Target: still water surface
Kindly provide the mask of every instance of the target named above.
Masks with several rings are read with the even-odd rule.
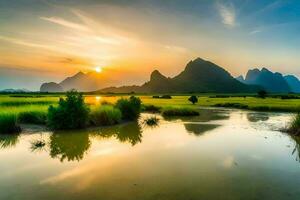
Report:
[[[295,139],[279,131],[287,124],[292,115],[281,113],[262,113],[234,110],[219,110],[211,109],[201,111],[200,117],[175,119],[161,119],[159,126],[152,128],[144,126],[142,120],[150,114],[143,114],[138,122],[129,123],[118,126],[66,132],[47,132],[40,127],[28,126],[24,134],[12,136],[0,136],[0,200],[50,199],[62,200],[73,199],[140,200],[162,200],[221,199],[300,199],[300,165],[299,161],[300,149],[300,139]],[[46,141],[46,145],[35,149],[31,142],[42,140]]]

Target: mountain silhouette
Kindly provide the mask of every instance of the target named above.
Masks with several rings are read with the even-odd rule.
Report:
[[[67,78],[58,84],[66,91],[71,89],[75,89],[81,91],[94,91],[108,93],[108,92],[115,93],[129,93],[133,92],[140,93],[190,93],[203,92],[230,93],[249,93],[258,91],[259,87],[244,84],[234,78],[223,68],[211,62],[198,58],[188,63],[183,71],[176,76],[172,78],[164,76],[157,70],[155,70],[151,73],[149,81],[140,86],[132,85],[134,86],[110,87],[106,87],[115,83],[111,76],[104,75],[101,73],[92,73],[94,72],[86,73],[80,72],[72,76]]]
[[[254,92],[258,90],[258,87],[253,86],[249,86],[242,83],[233,78],[228,72],[219,66],[211,62],[198,58],[187,64],[184,70],[178,75],[172,78],[168,78],[164,76],[158,71],[156,70],[151,73],[150,80],[141,86],[140,87],[134,86],[125,86],[117,88],[106,88],[98,91],[101,92],[122,92],[120,93],[129,92],[134,92],[157,93],[182,93],[205,92],[216,92],[220,93],[222,92],[227,93],[250,92]]]
[[[281,73],[276,72],[272,72],[266,68],[263,68],[260,70],[256,68],[255,69],[249,70],[246,75],[245,79],[241,76],[237,77],[236,79],[243,83],[250,85],[255,85],[260,86],[266,90],[267,92],[274,93],[287,93],[291,91],[291,89],[289,85]]]
[[[43,83],[40,88],[40,92],[63,92],[63,89],[61,85],[54,82],[51,82],[47,83]]]

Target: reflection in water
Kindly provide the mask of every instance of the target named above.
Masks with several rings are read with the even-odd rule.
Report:
[[[189,123],[185,123],[184,126],[187,131],[188,132],[193,134],[197,136],[203,135],[206,132],[214,129],[220,126],[221,125],[211,124],[205,124]]]
[[[270,118],[269,117],[267,113],[260,113],[256,112],[258,113],[247,113],[247,117],[248,121],[253,122],[266,121]]]
[[[229,115],[228,111],[224,111],[209,109],[202,109],[200,110],[199,111],[199,116],[192,116],[183,117],[185,116],[180,116],[164,117],[165,120],[170,121],[174,121],[178,120],[190,122],[207,122],[215,120],[224,120],[229,119]]]
[[[138,123],[134,122],[108,127],[101,127],[75,131],[51,133],[45,131],[40,134],[28,131],[20,136],[0,137],[1,148],[18,145],[8,150],[0,148],[0,199],[30,199],[34,200],[47,199],[63,200],[92,199],[126,200],[139,199],[175,199],[179,200],[194,199],[231,199],[251,200],[256,199],[284,199],[299,200],[300,170],[300,138],[293,138],[274,130],[272,126],[279,128],[284,126],[291,116],[286,114],[269,114],[269,120],[265,122],[249,123],[246,111],[231,110],[228,120],[206,123],[196,121],[176,121],[171,123],[163,120],[157,128],[152,129],[140,127]],[[45,144],[47,152],[33,153],[29,150],[30,144],[41,147]],[[81,161],[85,156],[89,158],[85,161]],[[74,163],[65,163],[74,159]],[[148,115],[142,114],[142,119]],[[58,160],[65,161],[60,164]],[[200,135],[196,137],[191,134]],[[131,144],[136,146],[131,148]]]
[[[103,128],[100,133],[94,133],[95,136],[100,137],[104,137],[108,138],[111,137],[115,137],[121,142],[128,142],[133,146],[137,144],[142,142],[142,131],[141,127],[138,122],[131,122],[123,125],[110,127]]]
[[[83,131],[84,132],[59,132],[53,133],[50,137],[50,156],[53,158],[59,158],[62,163],[66,158],[67,160],[68,161],[76,161],[74,160],[80,161],[84,156],[88,149],[90,148],[91,144],[88,133]]]
[[[3,149],[13,147],[17,146],[16,145],[19,141],[19,136],[20,136],[19,134],[3,135],[0,134],[0,148]]]
[[[298,136],[299,137],[295,136],[297,137],[292,137],[292,138],[295,142],[295,146],[293,151],[292,154],[293,156],[295,153],[296,157],[296,161],[299,161],[300,163],[300,137]]]

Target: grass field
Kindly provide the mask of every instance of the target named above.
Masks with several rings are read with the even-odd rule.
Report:
[[[219,107],[223,105],[227,107],[242,107],[239,105],[246,105],[249,110],[275,111],[298,112],[300,111],[300,99],[291,99],[271,98],[267,98],[263,99],[254,97],[241,97],[211,98],[208,96],[200,96],[197,104],[193,105],[188,101],[189,95],[172,96],[172,99],[160,99],[152,98],[152,95],[147,96],[145,95],[142,96],[138,95],[141,99],[143,104],[148,105],[153,105],[161,107],[200,107],[215,106],[219,104]],[[0,95],[0,113],[12,113],[17,114],[21,112],[28,111],[41,111],[46,112],[49,106],[50,105],[54,105],[58,102],[59,96],[51,96],[25,97],[11,97],[7,95]],[[111,103],[115,103],[118,99],[124,97],[128,97],[128,95],[105,96],[89,95],[85,97],[85,102],[90,105],[97,105],[104,101]]]
[[[219,97],[213,96],[198,96],[198,103],[194,105],[188,100],[190,96],[186,95],[182,95],[174,96],[170,99],[158,98],[153,98],[152,95],[135,95],[139,97],[144,105],[144,110],[156,112],[160,111],[164,115],[168,115],[165,113],[170,113],[170,115],[186,115],[189,113],[196,113],[198,108],[205,107],[224,107],[246,109],[250,110],[265,111],[300,112],[300,99],[283,99],[279,97],[271,97],[263,99],[252,96],[242,97],[237,96],[233,97],[223,96]],[[18,96],[0,95],[0,110],[1,122],[5,123],[3,126],[9,122],[12,126],[11,130],[18,130],[18,124],[23,123],[46,124],[49,105],[57,105],[60,96],[41,95],[37,96]],[[115,104],[119,98],[128,98],[130,95],[102,95],[104,96],[96,95],[85,95],[85,102],[88,104],[92,111],[100,105],[105,104]]]

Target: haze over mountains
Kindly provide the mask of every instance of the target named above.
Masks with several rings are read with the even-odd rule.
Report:
[[[80,72],[73,77],[69,77],[57,85],[58,90],[61,86],[65,91],[73,88],[82,91],[93,91],[98,89],[99,92],[108,92],[125,93],[132,92],[155,93],[179,93],[202,92],[210,92],[223,93],[254,92],[258,90],[258,87],[244,84],[238,81],[234,78],[225,70],[221,67],[211,62],[198,58],[189,62],[181,73],[172,78],[166,77],[157,70],[152,72],[149,81],[140,86],[132,86],[112,87],[102,88],[100,83],[106,81],[98,77],[94,77],[91,73],[87,74]],[[48,88],[44,88],[47,83],[42,85],[41,91],[47,91],[52,92],[55,90]]]
[[[242,76],[237,77],[236,79],[245,84],[250,85],[256,85],[261,87],[270,93],[290,93],[288,92],[299,93],[300,91],[300,82],[298,78],[292,75],[283,76],[281,73],[276,72],[272,72],[269,70],[265,68],[260,69],[254,68],[256,69],[249,70],[247,73],[245,78]]]
[[[251,93],[263,89],[271,93],[277,93],[300,92],[300,81],[295,76],[289,75],[284,77],[283,75],[277,72],[274,73],[265,68],[249,70],[245,78],[241,75],[235,79],[225,70],[221,67],[211,62],[198,58],[188,63],[183,71],[176,76],[171,78],[163,75],[157,70],[153,71],[150,76],[150,80],[140,86],[135,85],[129,86],[114,87],[112,77],[101,76],[101,74],[93,73],[87,73],[87,74],[80,72],[71,77],[67,78],[58,84],[53,82],[45,83],[41,86],[41,92],[57,92],[66,91],[72,89],[76,89],[80,91],[91,91],[121,93],[128,93],[132,92],[145,93],[194,93],[198,92],[207,93]],[[111,87],[107,87],[107,85],[111,85]]]

